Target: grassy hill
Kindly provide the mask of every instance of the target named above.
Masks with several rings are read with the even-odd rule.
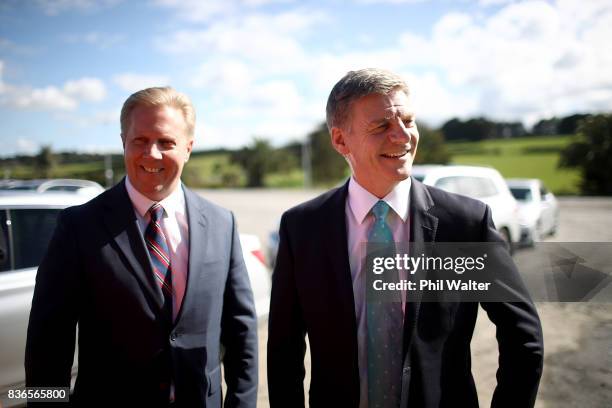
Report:
[[[573,136],[546,136],[522,138],[490,140],[477,142],[457,142],[448,144],[452,157],[452,164],[491,166],[500,171],[505,178],[539,178],[556,194],[579,194],[580,173],[575,169],[557,169],[560,151],[573,140]]]

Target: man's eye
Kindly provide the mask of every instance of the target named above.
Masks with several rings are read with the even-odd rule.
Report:
[[[379,132],[383,131],[387,128],[387,124],[385,123],[384,123],[377,126],[372,130],[375,132]]]

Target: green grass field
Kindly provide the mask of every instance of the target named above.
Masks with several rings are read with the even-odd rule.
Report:
[[[578,169],[561,169],[557,167],[560,151],[573,140],[573,136],[535,137],[483,141],[481,142],[465,142],[449,143],[449,149],[452,154],[452,164],[491,166],[497,169],[507,178],[539,178],[556,194],[568,195],[579,193],[580,175]]]

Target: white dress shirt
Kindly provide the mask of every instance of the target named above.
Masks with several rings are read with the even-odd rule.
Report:
[[[374,221],[374,217],[370,210],[380,200],[361,186],[352,176],[348,188],[348,195],[345,206],[345,214],[347,230],[349,260],[352,279],[357,329],[358,355],[358,362],[360,381],[360,408],[368,408],[367,356],[367,329],[366,306],[366,278],[364,268],[364,245],[367,241],[367,235]],[[392,232],[395,242],[409,242],[410,237],[409,226],[409,196],[411,185],[411,179],[409,178],[399,183],[383,200],[390,206],[393,211],[389,211],[387,222]],[[402,309],[405,310],[406,293],[402,290]],[[400,270],[400,279],[405,279],[406,271]]]
[[[164,209],[164,215],[160,223],[166,238],[170,254],[170,262],[172,270],[173,304],[173,320],[176,320],[185,292],[187,280],[189,252],[189,231],[184,192],[180,182],[176,189],[167,197],[159,202]],[[140,231],[143,237],[150,220],[149,209],[155,202],[137,191],[126,175],[126,188],[134,209],[137,218]]]

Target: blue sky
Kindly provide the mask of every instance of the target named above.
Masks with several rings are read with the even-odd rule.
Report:
[[[40,146],[51,144],[54,150],[121,151],[118,116],[123,101],[131,92],[152,85],[170,85],[190,95],[197,109],[196,149],[243,146],[256,136],[270,138],[276,145],[302,138],[324,119],[325,100],[334,83],[348,70],[374,66],[391,69],[405,76],[413,90],[418,120],[436,126],[453,117],[487,116],[499,120],[520,120],[529,126],[541,118],[572,113],[609,111],[612,104],[612,56],[608,42],[612,35],[612,4],[606,0],[513,1],[503,0],[343,0],[315,1],[267,0],[0,0],[0,156],[37,152]]]

